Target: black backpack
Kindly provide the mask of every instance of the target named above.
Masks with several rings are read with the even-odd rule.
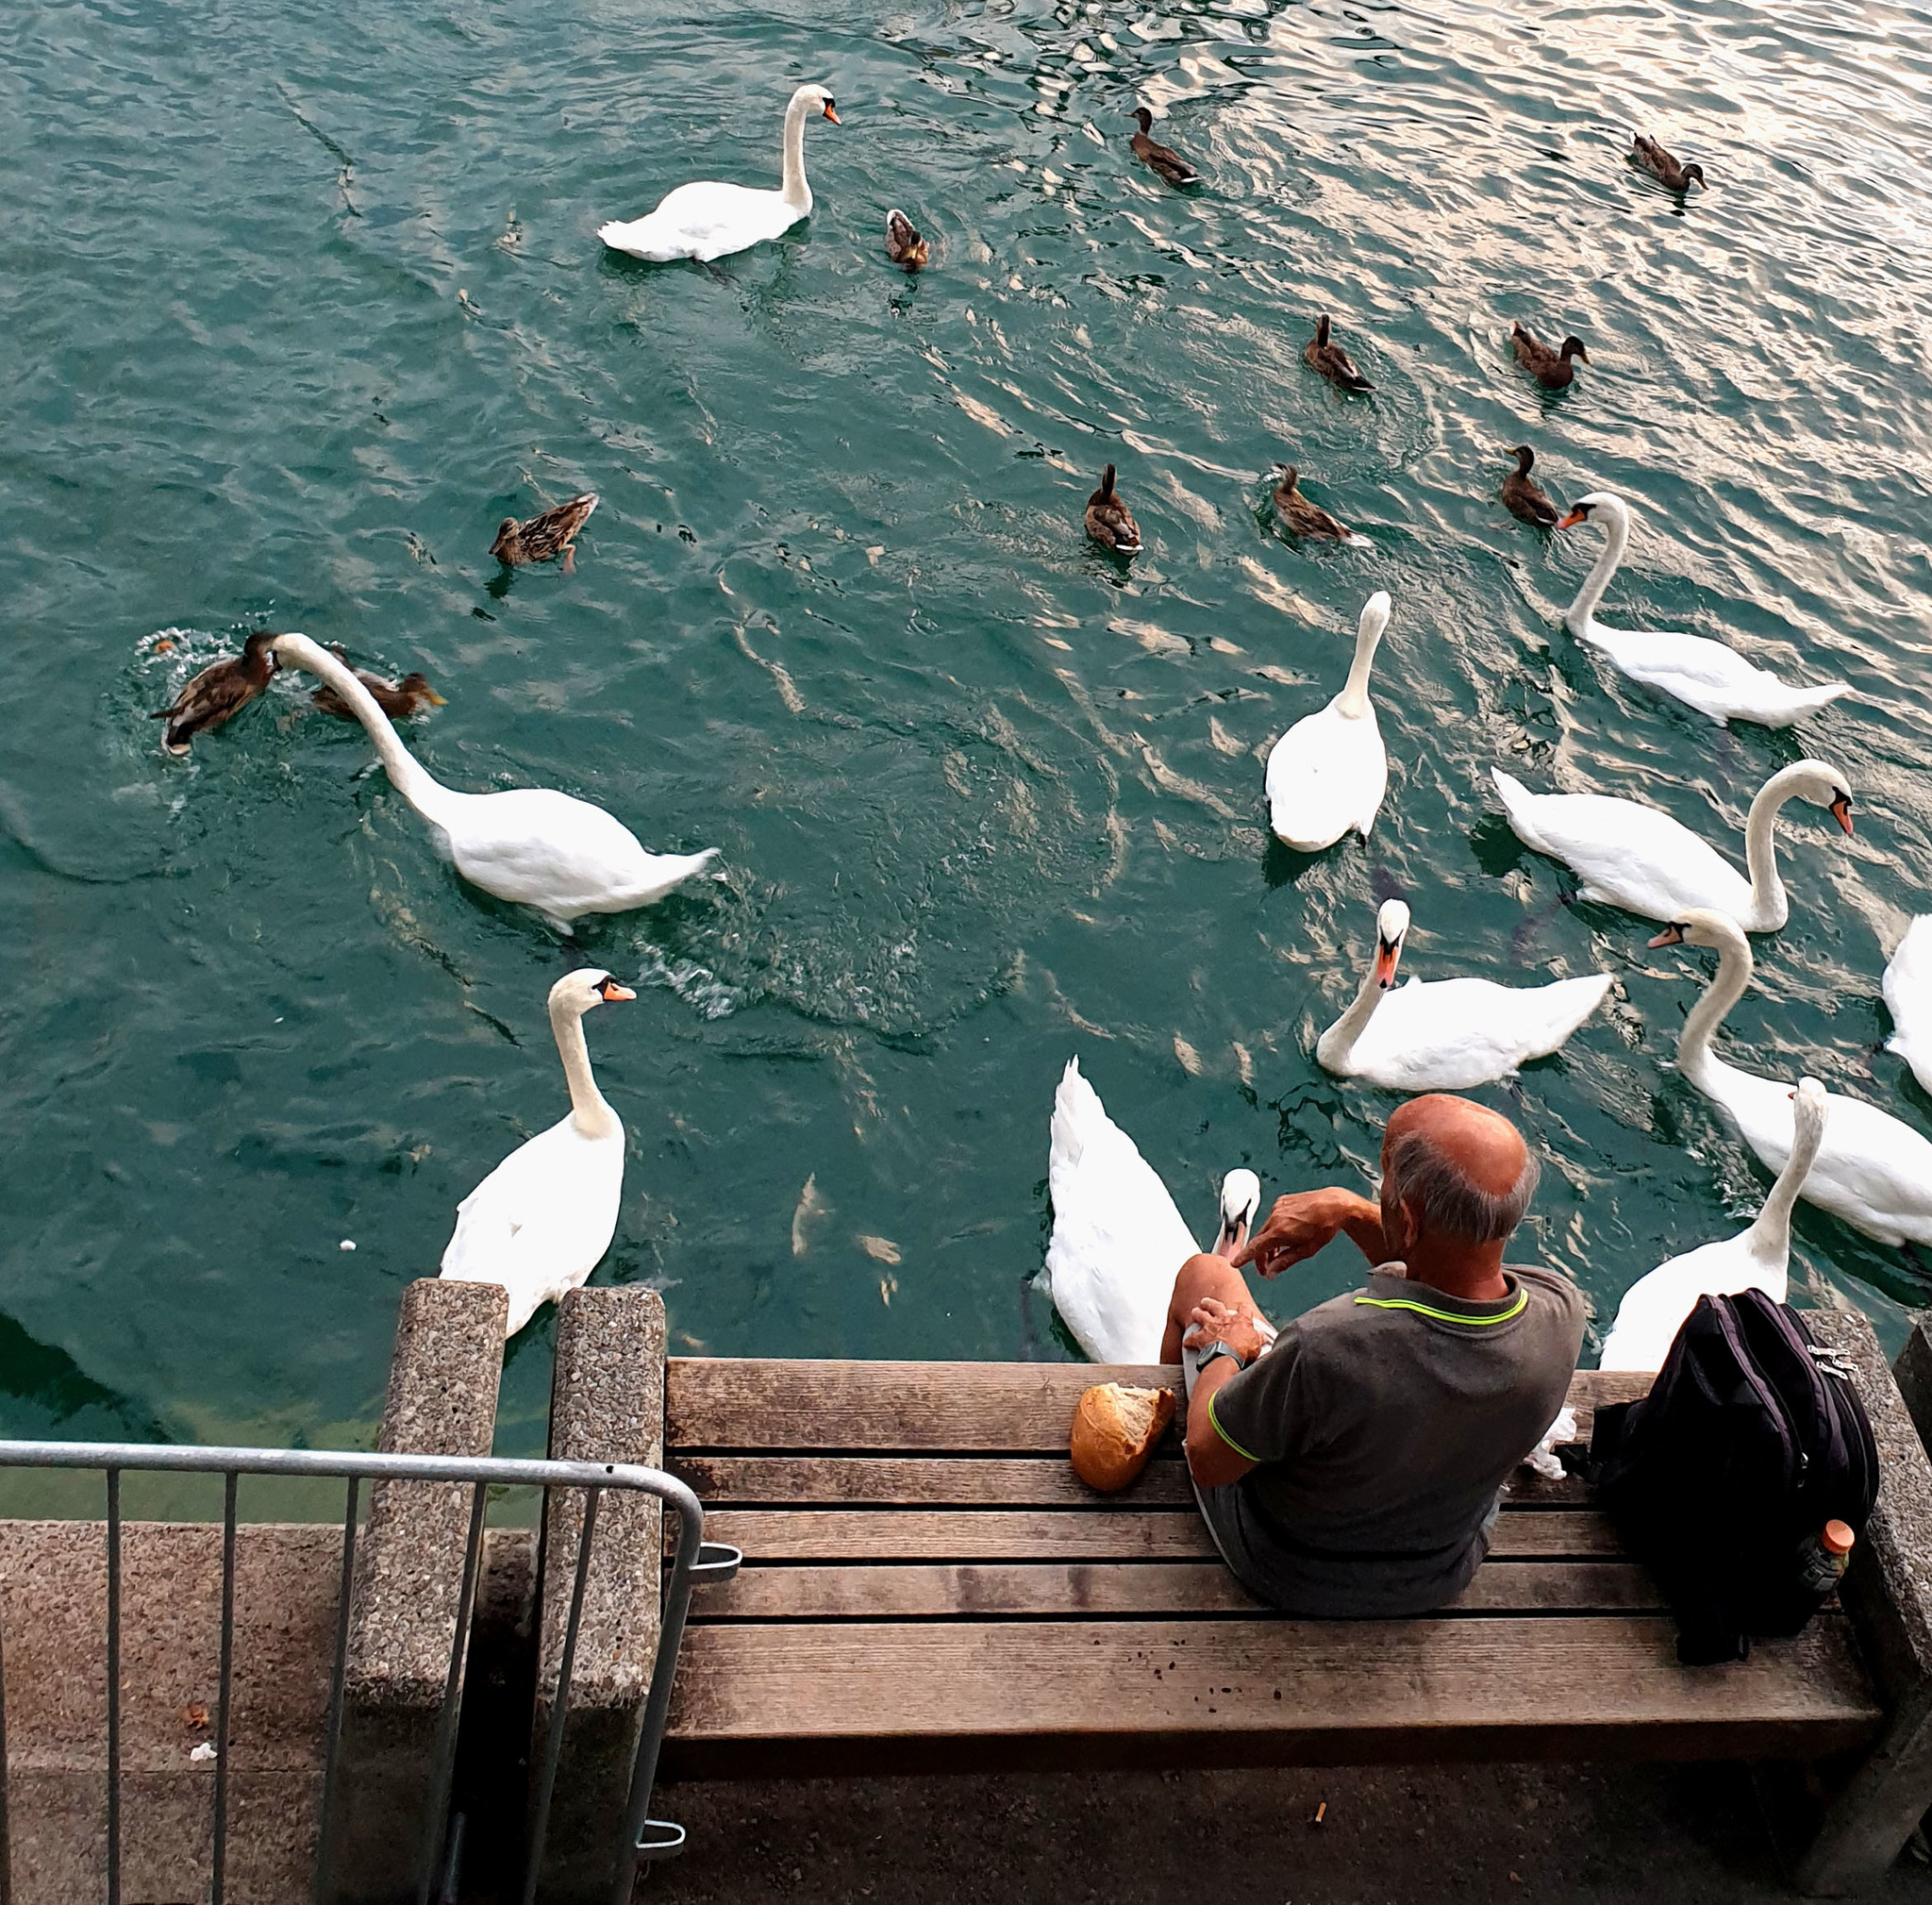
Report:
[[[1755,1289],[1737,1295],[1702,1296],[1684,1323],[1647,1397],[1597,1411],[1586,1475],[1632,1553],[1648,1564],[1678,1619],[1678,1659],[1688,1665],[1743,1659],[1751,1637],[1783,1637],[1798,1633],[1825,1598],[1801,1579],[1801,1547],[1835,1517],[1861,1536],[1876,1497],[1880,1472],[1872,1430],[1847,1368],[1833,1351],[1817,1346],[1799,1314]]]

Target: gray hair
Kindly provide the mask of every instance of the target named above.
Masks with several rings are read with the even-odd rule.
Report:
[[[1425,1131],[1406,1131],[1390,1141],[1382,1194],[1384,1203],[1407,1205],[1420,1228],[1478,1245],[1508,1237],[1523,1220],[1540,1181],[1540,1165],[1534,1154],[1526,1153],[1524,1167],[1508,1192],[1490,1193],[1473,1181]]]

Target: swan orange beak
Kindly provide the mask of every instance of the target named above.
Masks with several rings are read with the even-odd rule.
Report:
[[[1399,942],[1393,944],[1378,939],[1374,975],[1377,986],[1382,990],[1390,990],[1394,984],[1401,948]]]
[[[1829,810],[1846,835],[1851,836],[1855,832],[1849,794],[1840,794],[1830,805]]]
[[[841,125],[841,123],[832,102],[827,101],[823,109],[823,116],[827,120],[836,125]]]
[[[1652,949],[1685,944],[1685,929],[1681,925],[1672,924],[1647,943]]]
[[[636,992],[620,984],[613,979],[608,978],[598,989],[601,998],[607,1002],[617,1002],[636,999]]]
[[[1586,512],[1579,509],[1574,509],[1556,524],[1556,528],[1559,530],[1565,529],[1577,526],[1587,520]]]

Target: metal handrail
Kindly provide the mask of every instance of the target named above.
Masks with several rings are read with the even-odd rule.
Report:
[[[635,1464],[389,1453],[0,1440],[0,1468],[102,1469],[107,1485],[108,1649],[107,1905],[120,1905],[121,1477],[124,1472],[219,1473],[224,1476],[222,1616],[216,1739],[211,1905],[223,1905],[225,1878],[229,1708],[232,1679],[238,1481],[241,1475],[334,1479],[347,1481],[334,1657],[329,1693],[315,1881],[318,1902],[326,1883],[346,1672],[359,1492],[363,1481],[451,1481],[472,1486],[472,1509],[456,1628],[432,1754],[430,1796],[416,1885],[419,1905],[428,1905],[446,1845],[464,1663],[477,1585],[488,1488],[525,1485],[548,1492],[560,1486],[586,1492],[565,1638],[527,1843],[523,1899],[532,1905],[540,1879],[601,1494],[609,1489],[652,1494],[678,1512],[679,1535],[662,1607],[658,1643],[631,1776],[613,1905],[628,1905],[640,1858],[665,1856],[683,1844],[682,1830],[648,1817],[691,1587],[699,1580],[727,1579],[741,1559],[735,1549],[703,1542],[703,1506],[686,1483],[661,1470]],[[11,1897],[5,1760],[0,1757],[0,1905]],[[4,1666],[0,1666],[0,1756],[6,1738]]]

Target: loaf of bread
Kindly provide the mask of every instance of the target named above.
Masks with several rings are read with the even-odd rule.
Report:
[[[1144,1389],[1108,1383],[1089,1388],[1080,1397],[1072,1428],[1071,1456],[1074,1468],[1082,1480],[1097,1491],[1110,1493],[1126,1488],[1142,1470],[1174,1416],[1176,1397],[1169,1388]]]

